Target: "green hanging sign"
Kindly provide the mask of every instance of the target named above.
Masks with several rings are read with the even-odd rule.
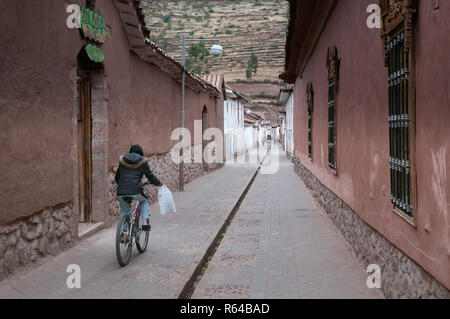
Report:
[[[91,61],[98,63],[102,63],[104,60],[104,55],[100,48],[96,47],[95,45],[89,44],[85,47],[85,48],[87,55]]]
[[[105,42],[107,33],[106,26],[104,19],[104,17],[85,7],[81,9],[80,16],[80,24],[82,32],[85,37],[101,44]]]

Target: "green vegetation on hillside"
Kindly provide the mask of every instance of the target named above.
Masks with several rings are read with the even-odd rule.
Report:
[[[202,69],[201,62],[203,62],[207,63],[208,61],[208,56],[210,56],[210,52],[209,51],[206,47],[204,42],[199,42],[201,43],[195,43],[191,44],[188,50],[188,57],[186,58],[186,62],[185,66],[187,70],[191,71],[198,74],[202,73]]]
[[[253,51],[248,61],[248,64],[246,72],[246,76],[247,80],[251,79],[257,72],[258,66],[258,58]]]
[[[215,42],[205,42],[204,50],[209,51],[209,46],[215,43],[220,44],[224,49],[224,55],[212,57],[192,54],[187,50],[186,66],[193,72],[214,73],[226,74],[228,81],[261,81],[265,80],[276,81],[284,66],[284,49],[285,45],[287,20],[285,14],[288,10],[288,2],[279,0],[189,0],[141,0],[147,25],[151,32],[151,39],[169,54],[181,62],[181,37],[185,35],[190,38],[216,40]],[[187,43],[189,48],[196,43],[192,41]],[[198,49],[198,42],[194,47],[194,51]]]

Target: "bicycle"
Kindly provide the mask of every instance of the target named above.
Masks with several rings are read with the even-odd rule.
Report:
[[[150,230],[146,231],[142,230],[141,224],[141,207],[139,202],[137,201],[135,206],[131,214],[128,214],[121,217],[117,226],[116,237],[116,256],[119,264],[123,267],[127,265],[131,258],[132,248],[135,242],[138,252],[141,254],[146,251],[148,244]],[[131,205],[133,201],[131,197],[123,199]],[[142,185],[145,186],[151,183],[147,182]],[[123,254],[122,249],[124,249],[125,255]]]

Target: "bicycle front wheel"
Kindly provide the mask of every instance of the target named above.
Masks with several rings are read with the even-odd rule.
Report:
[[[127,215],[125,215],[120,218],[117,228],[116,235],[116,255],[118,262],[122,267],[127,265],[129,262],[131,257],[132,247],[133,242],[132,239],[132,233],[130,217]]]

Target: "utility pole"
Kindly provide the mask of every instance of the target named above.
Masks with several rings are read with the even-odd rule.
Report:
[[[182,87],[181,110],[181,135],[182,133],[181,142],[182,147],[180,151],[181,162],[180,160],[180,172],[179,179],[180,191],[184,191],[184,151],[185,141],[184,137],[185,119],[185,83],[186,71],[185,67],[186,61],[186,41],[216,42],[218,40],[210,39],[197,39],[187,38],[184,34],[182,37],[182,64],[183,68],[182,73]],[[213,45],[210,52],[214,55],[221,55],[224,49],[219,45]]]

